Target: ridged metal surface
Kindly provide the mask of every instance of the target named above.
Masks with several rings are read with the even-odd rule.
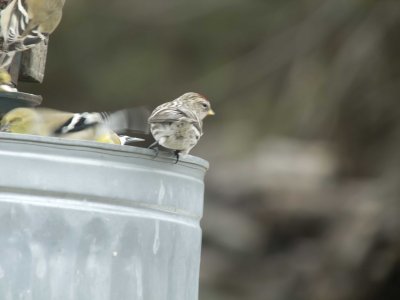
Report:
[[[141,148],[22,135],[16,135],[1,133],[0,138],[0,293],[4,299],[77,300],[165,300],[194,300],[198,298],[198,286],[201,240],[201,230],[199,226],[203,207],[203,178],[208,165],[203,159],[189,157],[174,165],[174,157],[161,156],[155,159],[151,150]]]
[[[20,107],[34,107],[40,105],[42,101],[42,97],[38,95],[31,94],[20,92],[0,92],[0,116],[15,108]]]

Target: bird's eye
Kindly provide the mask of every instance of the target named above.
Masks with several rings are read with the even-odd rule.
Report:
[[[202,104],[203,108],[208,108],[208,104],[204,103]]]

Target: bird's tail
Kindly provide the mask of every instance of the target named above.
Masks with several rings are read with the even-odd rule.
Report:
[[[141,138],[133,137],[125,135],[118,135],[121,145],[127,145],[133,143],[145,141],[145,140]]]

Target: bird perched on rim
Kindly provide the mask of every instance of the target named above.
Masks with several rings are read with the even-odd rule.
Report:
[[[43,41],[47,41],[48,37],[57,27],[61,20],[63,7],[66,0],[12,0],[7,5],[0,13],[0,20],[2,44],[0,47],[0,68],[7,71],[11,63],[16,52],[23,51],[28,49]]]
[[[196,145],[203,133],[202,128],[203,120],[206,116],[215,114],[211,107],[210,102],[203,96],[197,93],[192,92],[188,92],[174,100],[163,104],[154,109],[148,120],[150,125],[150,129],[155,141],[149,148],[154,148],[158,151],[157,145],[160,145],[166,148],[173,150],[177,158],[176,163],[179,159],[179,153],[184,154],[188,154],[192,148]]]
[[[126,122],[123,117],[130,115],[128,110],[119,111],[114,114],[100,113],[72,113],[46,108],[16,108],[4,115],[0,122],[0,131],[4,132],[26,134],[46,136],[55,136],[69,139],[88,140],[112,144],[119,144],[123,145],[131,142],[142,141],[144,139],[118,135],[115,131],[117,126],[122,126],[118,129],[126,129],[122,127]]]

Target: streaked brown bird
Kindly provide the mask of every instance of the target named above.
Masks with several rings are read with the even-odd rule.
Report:
[[[158,145],[173,150],[178,162],[180,153],[184,155],[188,154],[191,150],[198,142],[203,133],[202,127],[203,125],[203,120],[206,116],[215,114],[211,107],[210,103],[205,97],[200,94],[192,92],[188,92],[174,100],[163,104],[159,106],[153,111],[148,120],[150,125],[150,129],[155,141],[149,148],[155,148],[158,154]]]

